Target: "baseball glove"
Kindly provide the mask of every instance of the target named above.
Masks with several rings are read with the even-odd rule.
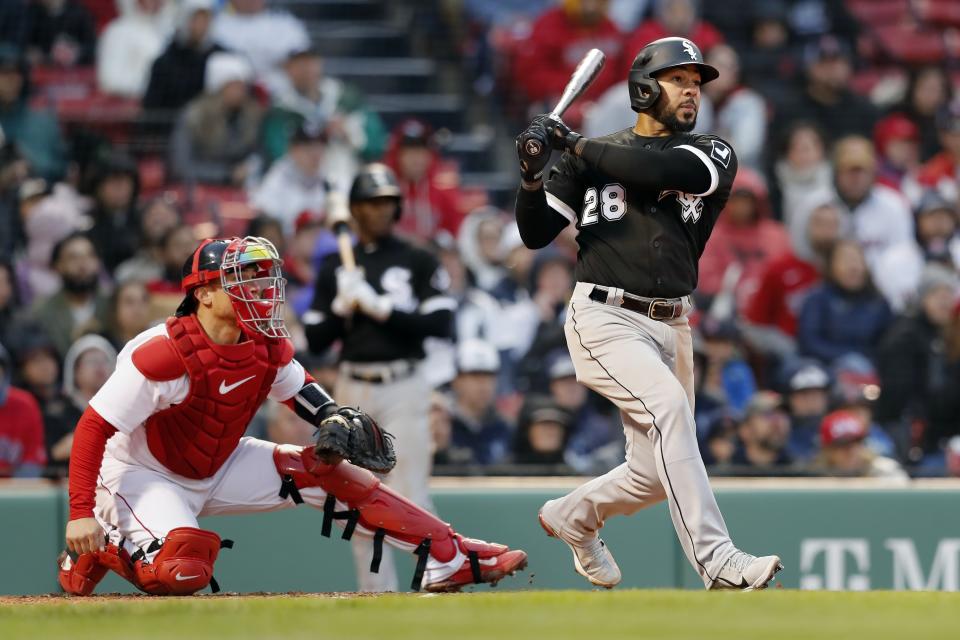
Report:
[[[319,423],[315,451],[320,460],[328,464],[334,464],[340,459],[345,459],[358,466],[379,473],[387,473],[393,469],[396,464],[396,456],[392,442],[393,436],[380,428],[374,419],[357,409],[349,407],[342,407]]]

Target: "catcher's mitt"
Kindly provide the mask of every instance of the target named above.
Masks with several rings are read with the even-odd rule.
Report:
[[[315,452],[320,460],[330,465],[341,459],[345,459],[358,466],[379,473],[386,473],[392,470],[396,464],[396,456],[392,441],[393,436],[380,428],[374,419],[357,409],[342,406],[337,412],[327,417],[319,424]]]

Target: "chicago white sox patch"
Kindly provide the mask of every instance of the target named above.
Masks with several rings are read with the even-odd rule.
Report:
[[[728,168],[729,163],[731,156],[731,149],[725,144],[717,140],[711,140],[712,148],[709,156],[715,160],[725,168]]]

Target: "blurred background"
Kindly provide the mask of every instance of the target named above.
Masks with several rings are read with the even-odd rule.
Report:
[[[377,159],[395,168],[405,195],[398,233],[435,253],[450,277],[449,293],[457,300],[455,341],[430,341],[426,365],[435,386],[429,409],[435,475],[595,475],[623,461],[623,429],[612,405],[577,384],[561,331],[577,252],[573,229],[536,255],[522,246],[511,212],[518,180],[513,138],[534,114],[550,110],[583,52],[597,46],[608,56],[605,70],[565,119],[589,136],[632,126],[625,72],[645,42],[677,34],[695,41],[722,76],[706,86],[697,129],[729,139],[741,160],[733,193],[702,259],[696,311],[697,423],[703,457],[712,475],[884,477],[960,475],[960,309],[958,305],[960,137],[960,4],[950,0],[404,0],[3,0],[0,14],[0,476],[65,477],[74,425],[127,340],[171,314],[180,300],[179,268],[202,237],[251,234],[271,238],[287,261],[289,320],[299,357],[321,382],[336,380],[337,352],[309,353],[300,320],[311,307],[317,265],[337,247],[324,224],[329,193],[347,190],[358,166]],[[288,412],[266,405],[248,433],[278,442],[309,443],[313,429]]]

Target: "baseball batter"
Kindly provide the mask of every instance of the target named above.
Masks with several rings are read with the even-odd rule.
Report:
[[[431,509],[429,482],[432,468],[428,411],[432,387],[423,373],[424,337],[450,337],[456,302],[445,293],[448,277],[434,257],[392,233],[401,213],[402,191],[392,170],[382,163],[364,165],[355,178],[349,193],[350,207],[358,238],[357,269],[342,269],[339,254],[328,255],[318,274],[312,311],[304,320],[311,350],[322,353],[336,340],[342,340],[340,368],[335,394],[340,401],[362,408],[396,437],[397,465],[384,482],[423,508]],[[360,591],[396,591],[398,584],[394,562],[389,552],[385,553],[378,573],[368,571],[373,551],[368,540],[357,539],[353,545]]]
[[[68,594],[89,595],[109,569],[149,594],[191,594],[209,585],[216,591],[212,568],[223,542],[216,533],[198,528],[198,516],[271,511],[305,503],[324,511],[322,533],[328,536],[334,519],[344,522],[343,538],[360,535],[416,553],[418,560],[412,588],[452,592],[472,582],[494,582],[526,565],[525,552],[460,536],[449,525],[387,487],[369,469],[386,472],[396,462],[389,437],[368,415],[336,404],[295,359],[283,320],[284,282],[276,249],[262,237],[204,241],[184,266],[182,283],[186,296],[174,317],[132,339],[120,353],[115,372],[91,401],[76,428],[70,464],[70,519],[66,528],[67,551],[60,557],[59,583]],[[317,448],[303,448],[242,437],[251,417],[266,397],[285,402],[298,416],[318,426]]]
[[[693,413],[694,390],[691,331],[687,319],[698,274],[698,260],[728,196],[738,164],[730,144],[715,136],[692,134],[700,102],[700,86],[718,77],[717,69],[705,64],[697,46],[687,39],[672,37],[651,42],[635,57],[628,80],[632,107],[638,114],[635,127],[594,139],[583,138],[557,119],[539,115],[517,139],[522,176],[515,212],[523,242],[532,249],[545,247],[569,223],[578,229],[577,283],[567,311],[565,332],[578,380],[618,405],[627,440],[625,464],[542,506],[539,520],[548,534],[564,541],[573,550],[575,569],[594,584],[610,588],[621,582],[621,571],[597,533],[609,516],[630,514],[665,499],[682,549],[708,589],[763,589],[782,566],[778,556],[755,557],[734,547],[713,494],[698,450]],[[549,153],[529,155],[528,140],[564,152],[543,183],[542,175]]]

